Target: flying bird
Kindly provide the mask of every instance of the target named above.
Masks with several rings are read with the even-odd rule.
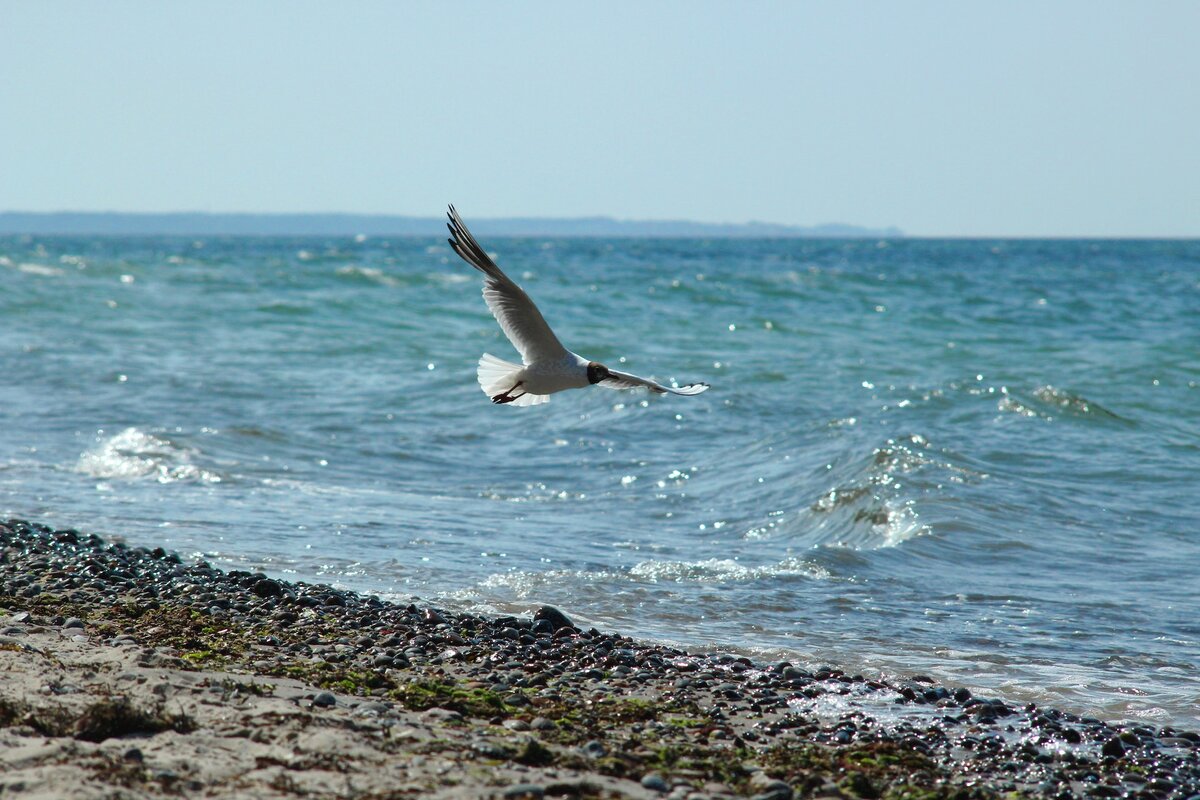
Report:
[[[503,331],[521,356],[522,365],[508,362],[486,353],[479,359],[477,373],[478,383],[494,404],[511,404],[515,406],[532,406],[548,402],[549,395],[563,390],[597,385],[613,389],[647,388],[654,392],[688,396],[700,394],[710,387],[707,383],[699,382],[680,387],[665,386],[649,379],[610,369],[604,365],[584,358],[568,350],[562,345],[529,296],[496,265],[474,238],[452,205],[448,211],[449,244],[460,257],[485,275],[483,298]]]

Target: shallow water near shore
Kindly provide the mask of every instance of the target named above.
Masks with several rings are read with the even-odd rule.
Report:
[[[514,358],[481,301],[478,276],[436,240],[0,238],[0,512],[208,558],[215,563],[472,610],[515,612],[549,602],[584,624],[694,647],[723,646],[808,664],[827,662],[869,674],[927,674],[971,689],[1114,719],[1197,726],[1200,714],[1200,242],[496,239],[482,243],[536,300],[569,348],[617,367],[667,380],[711,382],[713,389],[694,399],[594,390],[561,394],[534,409],[493,408],[474,381],[481,352]]]

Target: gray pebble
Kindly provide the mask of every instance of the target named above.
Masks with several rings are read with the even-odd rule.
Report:
[[[793,800],[793,790],[790,785],[782,781],[771,778],[764,772],[757,772],[750,779],[751,788],[755,791],[754,800]]]
[[[641,784],[644,788],[663,793],[670,791],[670,786],[662,775],[653,771],[642,777]]]
[[[501,760],[507,758],[509,754],[501,747],[491,742],[485,741],[480,741],[471,745],[471,749],[478,754],[485,758]]]
[[[326,691],[318,693],[313,699],[312,702],[314,706],[327,707],[335,706],[337,703],[336,697],[331,693]]]
[[[439,707],[435,707],[426,710],[422,714],[422,718],[427,721],[436,722],[458,722],[463,720],[463,716],[459,712],[449,709]]]
[[[545,796],[545,791],[543,787],[532,784],[519,784],[508,788],[504,791],[503,796],[506,800],[540,800]]]

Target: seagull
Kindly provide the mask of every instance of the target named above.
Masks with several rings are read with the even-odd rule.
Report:
[[[482,389],[495,404],[510,404],[514,406],[533,406],[548,402],[549,395],[563,390],[597,385],[613,389],[629,389],[644,387],[658,394],[668,393],[685,396],[697,395],[709,389],[708,383],[699,382],[680,387],[666,386],[649,379],[610,369],[604,365],[584,358],[568,350],[562,345],[529,296],[496,265],[471,234],[451,204],[448,211],[449,244],[460,257],[485,275],[483,298],[502,330],[521,356],[522,365],[514,364],[487,353],[478,362],[477,378]]]

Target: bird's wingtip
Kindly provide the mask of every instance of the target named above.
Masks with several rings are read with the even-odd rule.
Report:
[[[704,392],[711,388],[709,384],[704,382],[697,382],[685,385],[681,387],[674,387],[670,390],[677,394],[685,396],[694,396]]]

